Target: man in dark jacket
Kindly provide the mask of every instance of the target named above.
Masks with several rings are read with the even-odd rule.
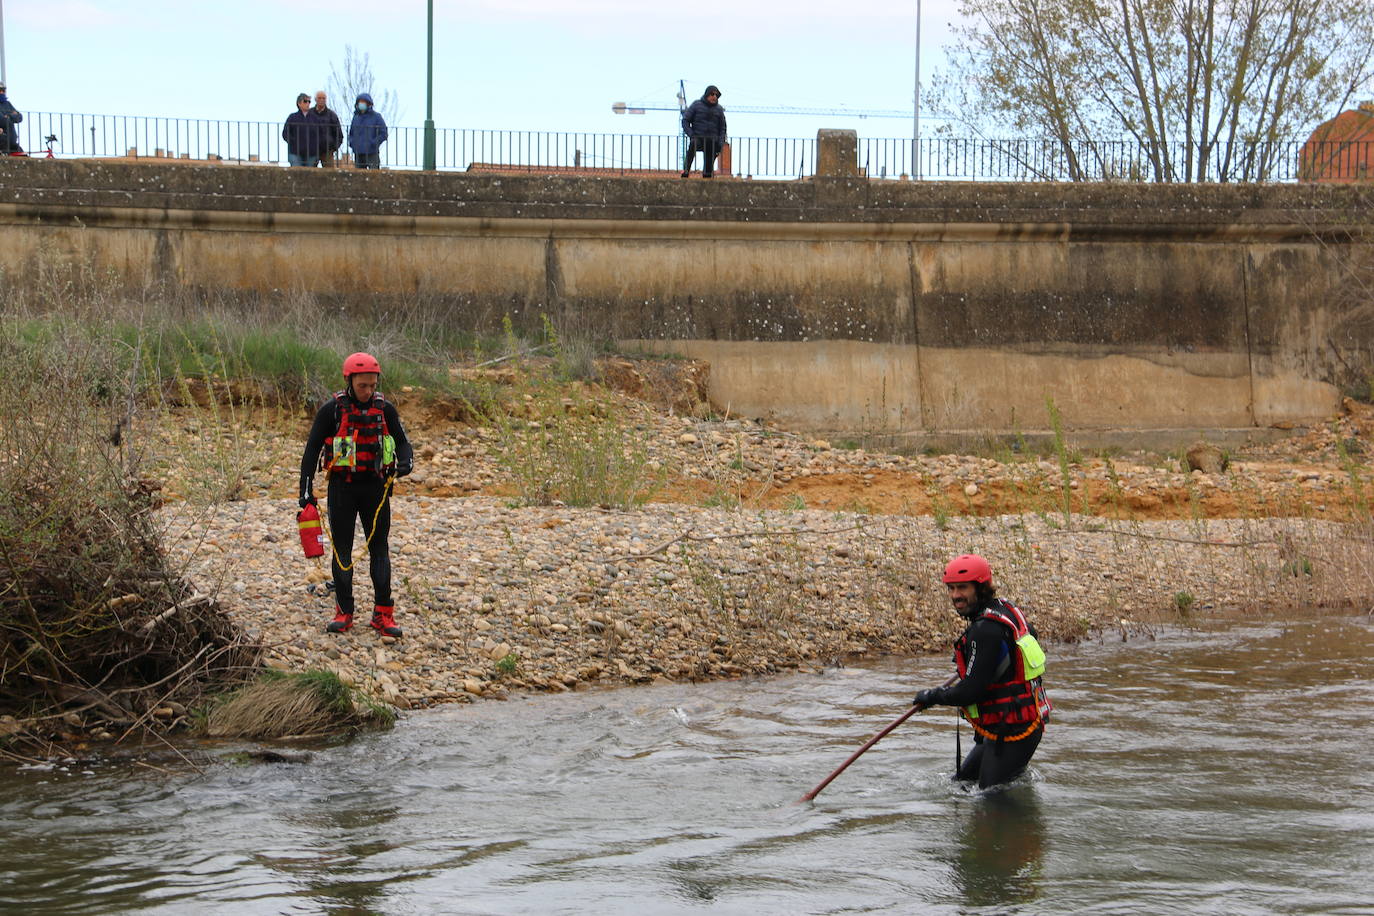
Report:
[[[336,155],[343,142],[343,133],[340,120],[337,114],[327,106],[327,96],[324,90],[318,90],[314,98],[314,105],[306,115],[318,122],[320,133],[320,165],[325,168],[334,168]]]
[[[714,162],[727,139],[726,117],[723,107],[719,104],[720,90],[713,84],[706,88],[702,98],[693,102],[682,115],[682,126],[689,139],[681,177],[688,177],[697,152],[702,151],[704,159],[702,173],[703,178],[713,178]]]
[[[7,155],[13,153],[23,154],[23,150],[19,143],[17,124],[23,121],[23,116],[7,98],[5,85],[0,82],[0,155]]]
[[[355,101],[355,108],[349,131],[349,144],[354,154],[356,169],[380,169],[380,147],[387,140],[388,132],[386,122],[380,113],[376,111],[370,93],[359,93]]]
[[[320,124],[308,115],[310,108],[310,97],[304,93],[299,93],[296,100],[297,110],[287,117],[281,136],[287,143],[289,164],[294,167],[313,167],[318,164],[320,145]]]

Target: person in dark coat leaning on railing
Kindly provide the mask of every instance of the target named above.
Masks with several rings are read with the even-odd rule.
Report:
[[[727,129],[724,109],[719,103],[720,91],[716,86],[711,85],[706,88],[702,98],[693,102],[682,115],[682,126],[689,139],[681,177],[689,177],[696,152],[701,151],[703,156],[702,178],[712,178],[715,160],[727,140]]]
[[[6,93],[6,86],[0,81],[0,155],[20,154],[24,152],[19,143],[17,124],[23,120],[23,116],[8,99]]]
[[[315,167],[319,161],[321,125],[309,116],[310,98],[306,93],[299,93],[296,101],[297,109],[286,120],[281,136],[287,143],[289,165],[295,167]]]
[[[387,140],[388,134],[387,124],[381,114],[375,110],[372,98],[369,93],[360,93],[355,101],[355,109],[349,130],[349,146],[353,150],[356,169],[380,169],[380,147]]]

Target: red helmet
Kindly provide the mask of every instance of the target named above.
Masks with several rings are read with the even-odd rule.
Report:
[[[947,584],[969,582],[990,583],[992,578],[991,568],[986,559],[979,555],[973,554],[965,554],[955,558],[948,563],[944,571],[943,582]]]
[[[354,374],[367,373],[381,374],[381,368],[376,358],[366,352],[358,352],[350,355],[343,360],[342,373],[346,381]]]

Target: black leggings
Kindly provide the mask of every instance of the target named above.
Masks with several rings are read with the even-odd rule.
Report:
[[[998,742],[986,740],[980,735],[975,735],[975,744],[960,766],[955,778],[962,781],[977,781],[980,789],[985,789],[1010,782],[1022,774],[1033,756],[1043,735],[1043,724],[1026,738],[1013,742]]]
[[[381,478],[371,473],[360,473],[350,482],[341,474],[330,475],[327,508],[333,551],[331,566],[339,611],[348,614],[354,614],[352,555],[356,519],[361,518],[365,537],[370,535],[369,569],[377,606],[392,607],[391,584],[391,568],[388,543],[391,514],[389,498],[384,501],[385,485]],[[339,564],[341,559],[351,566],[345,571]],[[372,528],[375,515],[375,532]]]
[[[703,177],[712,177],[716,158],[719,153],[720,144],[716,137],[691,137],[686,152],[682,171],[689,174],[695,159],[696,152],[701,151],[703,155],[703,166],[702,171]]]

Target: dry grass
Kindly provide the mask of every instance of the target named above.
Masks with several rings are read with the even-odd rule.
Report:
[[[257,681],[240,689],[208,713],[204,730],[208,736],[262,740],[350,733],[369,728],[387,728],[395,722],[394,712],[354,691],[331,672],[312,670],[296,674],[266,673]]]

